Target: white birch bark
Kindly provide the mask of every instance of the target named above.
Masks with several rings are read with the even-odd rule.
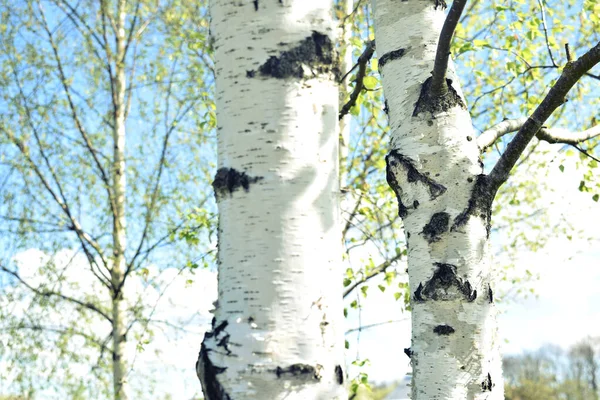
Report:
[[[503,399],[503,385],[496,327],[496,311],[493,301],[493,278],[489,244],[490,197],[481,183],[482,167],[471,121],[452,64],[446,77],[452,81],[448,95],[436,103],[420,97],[425,83],[431,77],[439,36],[445,17],[442,0],[373,0],[377,53],[384,92],[388,106],[391,135],[391,150],[387,158],[388,181],[397,194],[400,214],[403,218],[408,246],[408,266],[412,311],[412,340],[410,351],[413,374],[412,400],[453,399]]]
[[[207,399],[346,399],[344,387],[342,311],[342,291],[339,268],[342,254],[339,218],[338,121],[338,90],[335,75],[337,56],[334,51],[335,31],[332,16],[333,0],[270,0],[248,1],[213,0],[210,5],[212,34],[214,38],[217,94],[219,169],[213,182],[219,210],[219,295],[211,332],[205,335],[197,365],[197,372]]]
[[[111,281],[113,289],[112,302],[113,381],[115,400],[124,400],[128,399],[127,370],[127,364],[125,355],[127,322],[126,317],[126,302],[123,294],[126,265],[125,250],[127,245],[126,240],[126,196],[125,141],[126,137],[125,121],[126,106],[125,102],[126,82],[126,74],[124,61],[126,34],[125,36],[126,0],[119,0],[118,5],[116,22],[117,26],[116,37],[115,88],[113,99],[115,107],[113,138],[113,185],[112,190],[114,199],[113,246],[113,263],[111,271]]]

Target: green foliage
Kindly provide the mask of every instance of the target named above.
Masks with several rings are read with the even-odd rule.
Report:
[[[214,169],[214,149],[215,107],[211,93],[215,76],[209,53],[207,3],[177,0],[128,2],[125,26],[128,39],[126,58],[118,61],[113,27],[117,2],[50,0],[0,1],[0,186],[0,219],[2,227],[0,266],[26,277],[25,282],[43,292],[64,293],[109,315],[108,289],[100,282],[109,280],[113,247],[113,215],[109,192],[114,173],[112,165],[114,118],[115,68],[122,63],[126,71],[126,115],[127,239],[126,257],[133,276],[141,277],[144,285],[158,290],[155,269],[192,269],[211,264],[214,203],[209,182]],[[0,340],[10,338],[10,349],[0,361],[9,363],[11,371],[0,370],[3,389],[26,394],[32,389],[43,398],[104,399],[112,392],[110,323],[86,306],[79,306],[56,295],[41,295],[28,292],[20,280],[0,269]],[[132,322],[128,338],[142,352],[153,338],[152,313],[142,287],[125,295],[128,301],[127,319]],[[31,271],[35,262],[17,263],[25,251],[39,251],[43,258],[38,271]],[[152,389],[153,377],[147,377],[146,386],[132,393],[133,397]],[[75,254],[72,261],[61,259],[66,254]],[[82,227],[75,229],[74,220]]]

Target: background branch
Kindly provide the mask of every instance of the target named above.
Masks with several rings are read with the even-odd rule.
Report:
[[[587,73],[590,69],[600,62],[600,42],[574,62],[568,62],[556,83],[550,90],[542,102],[533,113],[521,127],[515,137],[508,145],[506,149],[488,176],[491,193],[495,193],[498,189],[508,178],[509,174],[530,141],[538,132],[542,127],[544,123],[558,107],[566,101],[565,97],[569,91],[581,77]]]

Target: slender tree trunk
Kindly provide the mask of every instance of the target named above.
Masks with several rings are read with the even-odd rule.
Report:
[[[352,53],[350,43],[352,36],[352,24],[353,18],[349,17],[353,10],[354,4],[354,0],[339,0],[336,5],[336,10],[338,14],[338,19],[341,19],[341,27],[338,42],[340,75],[346,77],[340,84],[340,109],[348,99],[348,84],[349,78],[345,75],[352,67]],[[343,189],[347,184],[347,161],[349,144],[350,132],[351,115],[348,113],[339,119],[340,157],[340,184]]]
[[[124,59],[126,34],[125,36],[126,0],[119,0],[118,5],[116,44],[117,53],[116,58],[114,94],[114,125],[113,138],[114,142],[113,165],[113,185],[112,189],[115,201],[114,208],[113,239],[113,263],[111,273],[113,292],[112,306],[113,340],[113,374],[114,396],[116,400],[126,400],[128,390],[127,379],[127,363],[125,358],[126,348],[126,332],[127,326],[124,293],[124,284],[126,265],[125,251],[126,247],[126,182],[125,159],[125,141],[126,137],[125,122],[125,109],[126,75]]]
[[[340,268],[342,250],[339,223],[338,118],[337,55],[334,50],[335,28],[332,17],[332,0],[264,0],[241,2],[213,0],[210,5],[214,41],[217,84],[219,167],[213,185],[219,209],[219,297],[211,332],[206,333],[196,368],[207,399],[345,399],[343,360],[342,295]]]
[[[493,300],[493,278],[489,244],[491,197],[481,177],[482,167],[472,125],[452,64],[447,74],[449,90],[446,95],[436,98],[426,96],[440,33],[444,20],[444,2],[436,0],[373,0],[379,68],[389,112],[389,123],[391,131],[391,150],[387,158],[387,180],[397,195],[400,215],[403,219],[408,247],[408,263],[409,281],[412,293],[412,341],[410,353],[413,371],[412,400],[453,399],[504,399],[496,326],[496,312]]]

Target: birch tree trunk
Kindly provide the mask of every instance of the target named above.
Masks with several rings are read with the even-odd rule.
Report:
[[[345,399],[343,362],[342,297],[340,268],[342,250],[339,217],[338,115],[337,58],[334,48],[333,0],[263,0],[247,1],[213,0],[210,6],[215,54],[217,94],[219,166],[213,185],[219,209],[219,295],[211,332],[205,335],[197,364],[197,372],[207,399]]]
[[[126,83],[125,58],[126,34],[125,36],[126,0],[119,0],[117,9],[116,50],[115,71],[113,101],[114,106],[113,155],[113,185],[112,189],[114,201],[113,212],[113,263],[111,271],[112,295],[112,321],[113,361],[113,376],[114,396],[115,400],[126,400],[128,391],[125,353],[127,324],[126,317],[126,304],[123,293],[126,267],[125,251],[127,246],[126,239],[126,173],[125,166],[126,106],[125,101]]]
[[[430,96],[428,89],[444,17],[445,2],[437,0],[373,0],[377,52],[379,57],[379,68],[387,104],[391,137],[390,151],[387,157],[387,180],[399,199],[399,215],[403,218],[408,249],[408,267],[412,312],[412,344],[409,352],[413,370],[412,399],[504,399],[496,326],[496,311],[493,301],[494,287],[489,242],[491,206],[493,195],[487,188],[471,121],[457,78],[450,64],[447,75],[448,92],[442,96]]]

